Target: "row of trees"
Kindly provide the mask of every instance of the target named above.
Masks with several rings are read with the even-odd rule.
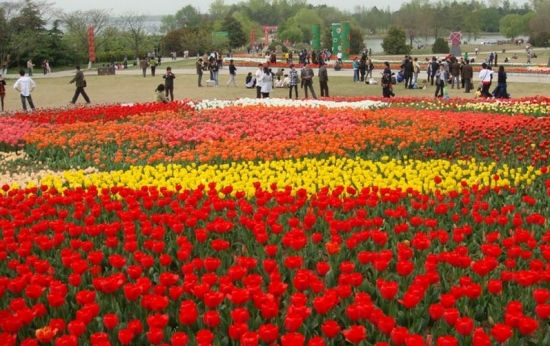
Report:
[[[49,59],[52,66],[87,62],[88,54],[87,27],[94,26],[96,56],[100,62],[119,61],[126,57],[130,60],[153,51],[164,54],[186,50],[192,55],[205,53],[211,50],[227,51],[248,45],[252,31],[259,42],[263,42],[263,25],[278,26],[276,38],[283,42],[288,41],[296,47],[310,42],[312,38],[311,27],[315,24],[322,28],[321,42],[325,48],[331,47],[331,23],[351,21],[351,52],[356,53],[364,48],[363,39],[366,34],[385,34],[393,24],[403,28],[410,47],[417,40],[425,40],[429,37],[446,37],[450,31],[461,30],[467,40],[476,39],[484,32],[499,32],[508,37],[523,35],[530,36],[534,45],[545,45],[550,32],[550,0],[534,0],[520,7],[505,0],[489,0],[488,4],[480,0],[448,1],[411,0],[392,13],[389,8],[356,6],[351,12],[324,5],[314,6],[303,0],[248,0],[227,6],[223,0],[216,0],[212,2],[207,13],[202,13],[195,7],[188,5],[169,15],[163,16],[158,25],[148,24],[148,15],[130,12],[114,17],[105,9],[100,9],[67,13],[55,8],[49,0],[14,0],[10,2],[0,2],[0,61],[5,62],[10,66],[24,66],[27,59],[31,58],[35,61]],[[212,40],[212,32],[225,31],[230,35],[225,39]]]

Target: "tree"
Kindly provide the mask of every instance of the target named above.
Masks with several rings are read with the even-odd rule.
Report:
[[[171,31],[173,31],[179,28],[178,24],[178,20],[177,20],[175,15],[166,15],[161,17],[161,24],[159,30],[162,33],[167,33]]]
[[[223,18],[227,15],[229,14],[229,8],[226,4],[225,6],[224,0],[215,0],[210,4],[209,11],[210,20],[213,21],[219,20]]]
[[[77,11],[65,14],[62,14],[61,18],[66,28],[66,35],[70,37],[76,46],[76,50],[80,52],[83,55],[88,55],[88,27],[92,26],[95,38],[94,40],[95,50],[97,51],[111,39],[115,36],[118,31],[116,30],[111,21],[109,13],[105,10],[97,9],[82,11]]]
[[[404,29],[409,40],[409,44],[412,46],[414,40],[417,36],[421,30],[422,24],[421,18],[423,13],[422,5],[420,0],[413,0],[409,3],[406,3],[402,5],[400,9],[397,13],[397,20]]]
[[[48,31],[45,27],[46,23],[46,18],[50,17],[51,4],[45,1],[39,1],[25,0],[18,3],[0,3],[0,61],[7,61],[7,67],[13,65],[22,66],[26,66],[25,62],[30,58],[37,60],[41,58],[46,58],[48,53]]]
[[[393,25],[388,30],[387,34],[384,38],[381,45],[385,53],[395,55],[400,54],[410,54],[411,46],[406,44],[406,35],[404,29],[401,27]]]
[[[350,53],[353,54],[358,54],[364,51],[365,49],[365,45],[362,32],[361,32],[360,28],[356,26],[352,26],[350,29]]]
[[[174,17],[177,22],[177,28],[190,27],[195,27],[201,24],[201,22],[203,19],[203,14],[201,14],[200,10],[196,8],[191,5],[187,5],[176,12]]]
[[[229,48],[233,49],[236,48],[241,47],[245,45],[247,40],[246,36],[243,31],[240,22],[236,20],[233,16],[229,15],[224,18],[222,26],[222,30],[229,32]]]
[[[434,43],[432,47],[432,53],[435,54],[447,54],[450,52],[450,48],[448,42],[443,38],[437,38]]]
[[[121,15],[118,21],[119,28],[122,32],[122,37],[127,41],[134,53],[136,58],[137,57],[143,56],[144,51],[143,48],[144,43],[147,37],[146,22],[146,15],[140,15],[134,12],[126,12]]]
[[[321,40],[321,45],[322,47],[330,50],[331,52],[332,50],[332,32],[331,27],[328,27],[328,26],[322,31]]]
[[[513,40],[516,37],[524,33],[525,26],[524,21],[521,15],[517,14],[508,14],[500,19],[499,23],[500,25],[500,33],[504,36]]]

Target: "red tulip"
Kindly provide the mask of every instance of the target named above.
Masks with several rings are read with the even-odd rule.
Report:
[[[156,345],[160,344],[163,341],[164,337],[163,329],[154,327],[149,329],[149,330],[146,334],[146,336],[148,340],[151,344]]]
[[[353,344],[357,344],[361,342],[367,338],[366,328],[364,326],[358,325],[351,325],[350,327],[342,332],[344,336],[347,341]]]
[[[185,332],[175,332],[171,337],[171,345],[174,346],[185,346],[188,344],[189,340],[189,338]]]
[[[388,281],[390,282],[383,281],[379,285],[377,281],[377,286],[381,296],[385,299],[388,300],[392,300],[396,295],[398,293],[399,287],[398,283],[394,281]]]
[[[305,341],[305,336],[300,333],[296,332],[290,332],[281,336],[281,346],[300,346],[304,345]]]
[[[544,320],[549,318],[550,316],[550,304],[540,304],[535,307],[535,312],[540,319]]]
[[[490,332],[492,337],[497,341],[497,342],[502,343],[506,342],[513,334],[512,328],[509,325],[497,323],[492,327]]]
[[[243,346],[257,346],[259,343],[260,337],[258,333],[254,332],[246,332],[241,336],[240,341],[240,345]]]
[[[285,316],[284,321],[284,328],[290,332],[295,332],[301,327],[303,323],[303,319],[300,315],[296,314],[289,314]]]
[[[196,334],[196,340],[199,345],[211,345],[214,339],[214,335],[211,330],[205,329],[200,329]]]
[[[458,341],[455,337],[447,335],[446,336],[442,336],[437,339],[437,341],[436,345],[439,346],[458,346]]]
[[[191,325],[195,323],[198,317],[198,313],[196,305],[193,300],[186,300],[181,303],[179,313],[179,320],[181,324],[186,325]]]
[[[491,346],[491,341],[489,335],[486,334],[482,328],[476,328],[473,335],[473,346]]]
[[[139,335],[141,334],[143,330],[143,326],[141,321],[136,319],[129,322],[128,321],[127,328],[130,329],[134,334],[135,335]]]
[[[547,302],[550,297],[550,293],[547,289],[541,288],[537,289],[536,288],[533,292],[533,297],[535,301],[539,304],[542,304]]]
[[[425,340],[424,339],[421,335],[415,334],[410,334],[412,335],[408,335],[405,339],[405,345],[408,346],[425,346],[426,344]]]
[[[456,321],[454,325],[455,329],[460,335],[467,336],[471,334],[473,330],[474,326],[474,324],[473,319],[472,319],[468,317],[461,317],[456,320]]]
[[[459,310],[455,308],[446,308],[444,312],[442,318],[443,316],[443,320],[449,325],[454,325],[456,322],[460,314]]]
[[[403,327],[396,327],[391,331],[390,335],[392,342],[397,346],[406,344],[405,343],[405,339],[409,336],[409,332],[407,328]]]
[[[108,329],[113,329],[118,325],[119,321],[118,317],[116,314],[110,313],[109,314],[105,314],[103,318],[103,322],[104,326]]]
[[[74,320],[70,322],[69,322],[67,326],[67,329],[70,335],[73,335],[77,337],[77,338],[81,336],[86,330],[86,326],[84,322],[80,320]]]
[[[379,316],[378,320],[376,325],[379,331],[384,334],[389,335],[392,331],[396,323],[394,318],[390,316]]]
[[[322,337],[318,336],[315,336],[308,340],[307,346],[324,346],[326,345],[325,341]]]
[[[243,334],[244,335],[247,331],[248,333],[248,325],[245,323],[236,323],[238,324],[233,324],[229,325],[228,333],[230,338],[234,340],[240,340]]]
[[[269,344],[274,342],[278,339],[279,335],[279,330],[278,326],[268,323],[269,324],[264,324],[259,326],[258,331],[259,336],[263,342]]]
[[[129,345],[132,341],[134,337],[134,335],[133,331],[127,328],[126,329],[122,329],[118,331],[118,341],[123,345]]]
[[[321,329],[323,333],[326,337],[330,339],[333,338],[340,333],[340,327],[338,323],[334,320],[327,320],[321,325]]]
[[[500,293],[501,292],[503,287],[502,282],[501,280],[490,279],[487,285],[487,288],[490,293],[495,295]]]
[[[538,328],[538,322],[537,320],[530,317],[524,317],[520,320],[518,328],[521,334],[525,335],[529,335],[535,332]]]
[[[445,310],[445,307],[441,304],[433,304],[428,308],[428,312],[430,316],[433,320],[437,320],[441,318],[442,317]]]
[[[203,321],[206,326],[210,328],[214,328],[218,326],[220,323],[220,317],[218,312],[214,310],[212,310],[204,313],[203,317]]]

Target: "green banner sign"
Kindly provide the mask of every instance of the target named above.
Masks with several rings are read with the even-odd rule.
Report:
[[[340,42],[341,28],[341,24],[339,23],[332,23],[332,54],[335,55],[341,50]]]
[[[342,52],[342,58],[345,59],[349,59],[350,53],[350,23],[348,22],[342,22],[341,25],[340,44]]]
[[[320,29],[319,25],[315,24],[313,25],[312,26],[312,31],[313,37],[312,44],[313,50],[318,51],[321,49],[320,33]]]

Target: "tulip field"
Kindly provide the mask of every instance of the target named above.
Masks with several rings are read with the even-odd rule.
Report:
[[[362,345],[367,346],[550,345],[550,99],[536,97],[503,102],[454,99],[450,101],[400,97],[391,99],[331,98],[320,100],[257,99],[186,101],[163,104],[110,105],[86,108],[52,109],[0,118],[0,152],[25,158],[25,164],[13,165],[0,190],[0,345],[205,345]]]

